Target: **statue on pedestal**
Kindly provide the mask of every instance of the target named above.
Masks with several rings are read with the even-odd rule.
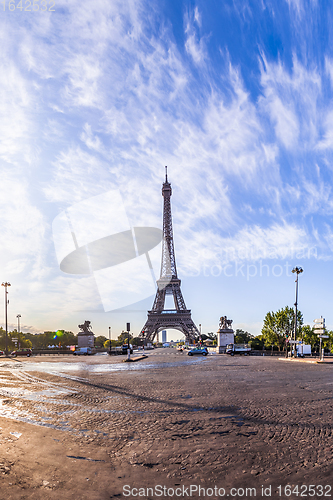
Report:
[[[78,325],[81,331],[78,333],[81,335],[89,335],[93,334],[92,330],[91,329],[91,322],[89,321],[85,321],[82,325]]]
[[[222,316],[220,319],[220,321],[219,325],[220,329],[231,329],[233,320],[229,320],[228,321],[227,316]]]
[[[78,347],[89,347],[93,348],[94,346],[94,334],[92,331],[91,327],[91,323],[90,321],[86,321],[82,324],[77,326],[80,328],[80,332],[78,334]]]
[[[227,319],[227,316],[222,316],[220,319],[219,326],[219,330],[217,331],[217,335],[218,345],[216,351],[219,353],[225,353],[226,347],[229,344],[234,343],[234,332],[232,328],[232,324],[233,320]]]

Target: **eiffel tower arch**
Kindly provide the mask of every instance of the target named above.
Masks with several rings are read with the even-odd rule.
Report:
[[[172,194],[171,184],[167,180],[167,166],[165,181],[162,188],[162,195],[164,199],[163,216],[163,230],[162,251],[161,268],[160,277],[157,281],[157,290],[153,305],[152,310],[148,311],[148,318],[139,336],[146,342],[153,342],[156,336],[161,330],[171,328],[181,331],[185,335],[187,342],[193,343],[200,334],[199,331],[191,317],[191,310],[187,309],[185,303],[181,290],[181,280],[178,278],[177,273],[173,239],[172,219],[170,198]],[[172,295],[175,309],[165,309],[165,300],[167,295]]]

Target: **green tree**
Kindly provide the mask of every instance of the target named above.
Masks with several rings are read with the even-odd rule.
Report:
[[[131,340],[131,344],[135,346],[139,346],[143,344],[143,342],[141,338],[137,337],[133,337]]]
[[[64,348],[70,345],[77,345],[78,342],[77,337],[73,332],[69,331],[61,330],[54,331],[47,331],[43,333],[37,334],[25,333],[26,338],[30,340],[34,349],[47,349],[49,345],[61,346],[59,347]]]
[[[255,337],[248,332],[246,330],[245,332],[241,329],[236,329],[235,336],[235,343],[237,344],[244,343],[248,343],[255,338]]]
[[[319,350],[320,340],[317,334],[315,333],[314,328],[307,325],[302,326],[302,338],[305,344],[310,344],[312,349]],[[323,347],[333,353],[333,331],[329,331],[325,329],[325,335],[329,335],[327,339],[322,339],[322,347]]]
[[[119,345],[119,341],[115,340],[111,340],[111,347],[115,347]],[[106,340],[103,346],[104,348],[109,349],[110,345],[110,340]]]
[[[1,350],[5,350],[5,331],[1,326],[0,328],[0,348]]]
[[[120,335],[118,337],[119,344],[123,344],[127,343],[128,339],[128,333],[123,331],[122,331]],[[130,341],[133,337],[130,333],[129,335]]]
[[[22,333],[18,333],[16,329],[11,332],[7,332],[7,347],[9,351],[15,350],[20,347],[23,348],[31,348],[32,344],[30,340],[26,337],[26,334]],[[6,334],[4,329],[0,327],[0,349],[5,351],[6,345]],[[13,338],[18,340],[14,342]]]
[[[268,312],[265,317],[263,327],[261,332],[266,347],[273,345],[277,345],[281,351],[284,346],[286,338],[291,337],[294,327],[294,317],[295,317],[293,308],[286,306],[286,307],[275,312]],[[297,311],[297,328],[296,337],[300,339],[302,330],[303,318],[301,311]]]
[[[333,331],[326,331],[326,334],[330,337],[327,339],[325,339],[323,345],[325,346],[323,347],[327,349],[331,352],[333,352]]]
[[[262,350],[262,349],[264,346],[265,345],[263,335],[260,335],[253,338],[249,341],[251,348],[255,350]]]
[[[107,337],[103,336],[97,336],[95,339],[95,347],[100,347],[100,348],[104,347],[105,342],[107,341]]]
[[[318,336],[314,333],[314,329],[308,325],[303,325],[302,328],[302,339],[304,343],[304,344],[311,345],[312,350],[313,348],[314,350],[315,346],[319,345],[319,340]]]

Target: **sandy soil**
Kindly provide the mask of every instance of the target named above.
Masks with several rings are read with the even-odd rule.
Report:
[[[172,349],[161,349],[150,353],[147,359],[134,363],[121,363],[121,357],[100,356],[71,358],[45,356],[12,360],[0,359],[0,453],[1,499],[55,499],[98,500],[114,498],[143,498],[171,498],[172,490],[159,496],[145,490],[160,485],[175,490],[193,485],[192,498],[222,498],[222,487],[228,496],[232,487],[240,490],[233,498],[245,498],[245,488],[256,488],[256,498],[263,498],[262,486],[271,498],[298,498],[301,485],[316,485],[315,495],[309,495],[310,490],[301,490],[310,498],[333,498],[332,436],[333,366],[283,361],[267,357],[230,357],[223,355],[191,358]],[[220,488],[220,494],[200,496],[193,490],[200,485],[204,488]],[[132,495],[124,496],[123,485],[135,488]],[[285,485],[293,485],[294,493],[289,497]],[[188,498],[184,494],[172,498]],[[299,486],[298,496],[295,486]]]

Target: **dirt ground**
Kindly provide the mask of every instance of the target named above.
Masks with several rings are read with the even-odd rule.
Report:
[[[0,358],[0,499],[101,500],[115,498],[247,498],[296,498],[300,497],[333,498],[332,436],[333,364],[320,365],[303,362],[290,362],[268,357],[229,357],[225,355],[192,358],[173,349],[161,349],[149,352],[149,358],[133,363],[121,363],[122,358],[99,355],[88,357],[35,357],[10,360]]]

